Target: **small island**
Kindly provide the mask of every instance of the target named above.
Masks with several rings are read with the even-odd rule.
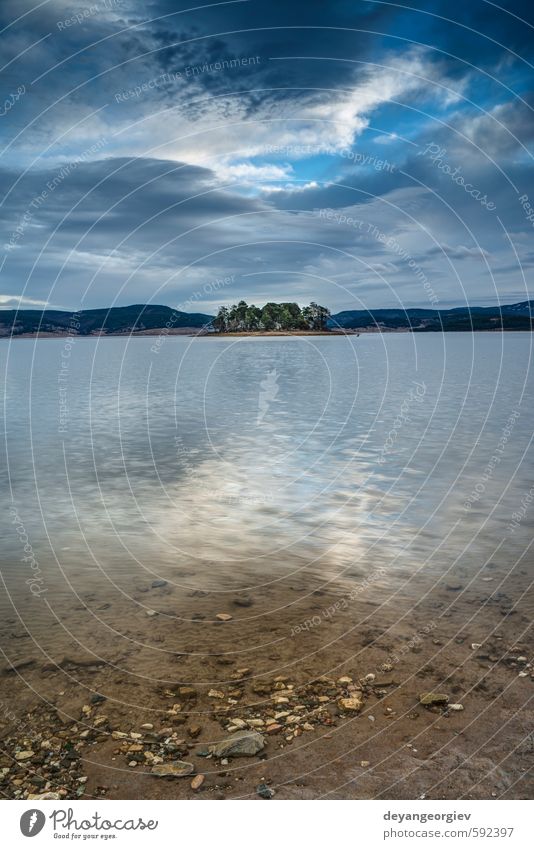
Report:
[[[220,307],[217,316],[213,319],[212,327],[215,332],[210,335],[230,334],[235,335],[279,335],[310,334],[331,335],[335,332],[328,328],[328,321],[331,315],[330,310],[314,302],[303,308],[294,302],[288,302],[278,303],[270,302],[261,308],[254,305],[249,305],[242,299],[238,304],[230,307]]]

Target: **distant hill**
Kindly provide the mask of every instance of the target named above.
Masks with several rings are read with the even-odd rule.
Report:
[[[0,310],[0,337],[16,336],[41,333],[61,336],[70,333],[85,336],[96,334],[119,334],[138,333],[155,334],[161,330],[172,333],[188,328],[197,329],[210,327],[215,317],[207,314],[181,312],[165,305],[136,305],[106,309],[85,310],[78,312],[51,310]],[[534,330],[534,300],[498,307],[462,307],[445,310],[418,308],[404,310],[398,309],[354,310],[339,312],[328,319],[328,328],[357,329],[364,331],[386,331],[404,330],[416,332],[492,330]]]
[[[462,307],[445,310],[423,309],[385,309],[344,311],[331,316],[328,326],[347,329],[398,330],[404,329],[415,332],[493,330],[533,330],[534,301],[525,301],[516,304],[493,307]]]
[[[142,304],[116,308],[87,310],[74,312],[51,310],[0,310],[0,335],[7,336],[41,332],[61,335],[67,332],[85,336],[97,333],[106,333],[111,334],[150,331],[165,328],[170,331],[182,328],[201,328],[212,322],[213,316],[197,313],[190,313],[174,310],[167,306]]]

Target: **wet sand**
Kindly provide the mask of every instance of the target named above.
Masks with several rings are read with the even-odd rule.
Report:
[[[278,799],[530,798],[533,787],[527,771],[532,763],[532,679],[530,628],[532,613],[524,594],[529,585],[525,564],[512,572],[497,561],[486,564],[476,575],[459,565],[442,577],[429,571],[397,573],[394,580],[381,570],[366,576],[350,573],[325,583],[319,564],[253,590],[221,592],[134,580],[130,598],[103,593],[101,580],[95,575],[78,603],[64,607],[51,596],[16,605],[21,618],[42,628],[49,617],[50,643],[34,641],[15,612],[2,622],[1,643],[9,657],[1,669],[1,794],[9,799],[50,792],[62,798],[258,798],[258,786],[266,784]],[[265,747],[253,757],[206,758],[210,745],[228,737],[236,727],[253,728],[263,736]],[[205,776],[199,791],[191,788],[192,777],[164,778],[150,774],[154,765],[178,760],[193,764],[194,773]],[[444,693],[464,710],[419,704],[421,692]],[[218,621],[220,612],[233,618]]]

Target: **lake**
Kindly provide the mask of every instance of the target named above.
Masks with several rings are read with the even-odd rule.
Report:
[[[187,681],[206,687],[221,680],[223,662],[252,668],[254,676],[287,669],[305,676],[337,667],[349,657],[368,672],[414,634],[433,631],[422,650],[427,663],[440,644],[450,646],[450,655],[433,669],[437,686],[445,670],[458,674],[460,652],[509,626],[509,643],[522,641],[530,620],[522,602],[531,577],[529,552],[534,518],[532,480],[533,375],[531,334],[391,334],[336,338],[314,337],[206,339],[184,337],[94,338],[1,341],[0,350],[5,386],[4,458],[1,633],[5,663],[20,668],[21,680],[54,701],[83,699],[79,687],[97,688],[133,712],[146,704],[159,711],[154,688]],[[411,655],[398,666],[407,683],[416,672]],[[409,685],[407,698],[413,699],[419,685]],[[231,622],[216,621],[220,612],[233,617]],[[470,622],[469,636],[457,637]]]

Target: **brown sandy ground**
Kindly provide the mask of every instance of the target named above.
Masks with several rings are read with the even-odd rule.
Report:
[[[420,574],[397,592],[379,581],[353,598],[342,581],[323,586],[319,575],[303,574],[248,593],[229,595],[223,609],[217,593],[137,582],[131,597],[145,606],[132,611],[131,601],[106,601],[97,590],[87,593],[82,606],[71,605],[49,629],[58,636],[45,657],[13,613],[1,624],[1,644],[9,658],[1,672],[0,736],[0,793],[6,798],[29,798],[47,792],[58,798],[162,799],[232,799],[274,795],[274,799],[384,799],[531,798],[532,722],[531,606],[519,599],[528,581],[525,568],[506,579],[497,565],[489,563],[483,578],[470,585],[465,573],[436,584],[434,576]],[[235,733],[237,728],[260,734],[261,748],[252,757],[210,757],[210,746]],[[192,765],[186,777],[158,778],[151,770],[180,760]],[[448,695],[448,704],[423,707],[418,696],[428,690]],[[97,620],[120,631],[126,641],[94,626]],[[449,704],[463,704],[463,710],[449,709]],[[232,618],[221,621],[216,616],[221,612]],[[63,635],[75,632],[76,642]]]

